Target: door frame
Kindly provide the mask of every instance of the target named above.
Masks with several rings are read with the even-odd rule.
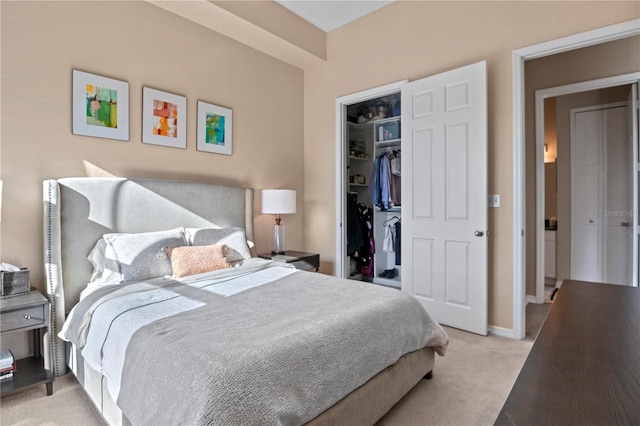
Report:
[[[535,303],[540,304],[544,302],[544,223],[545,215],[544,211],[545,189],[544,162],[544,100],[548,98],[624,85],[640,83],[640,71],[626,74],[570,84],[536,90],[535,95],[536,171],[536,286]],[[556,281],[556,289],[560,286],[560,282]]]
[[[632,20],[522,48],[513,51],[512,59],[513,67],[512,77],[513,85],[513,188],[513,246],[514,250],[513,265],[513,317],[511,337],[515,339],[521,339],[525,337],[526,294],[525,263],[526,258],[525,243],[525,219],[526,203],[525,180],[526,176],[525,167],[525,97],[524,80],[525,61],[552,55],[625,38],[640,35],[640,19]]]
[[[401,91],[402,86],[408,83],[409,79],[405,79],[377,87],[350,94],[336,98],[335,109],[335,126],[336,154],[335,160],[336,168],[336,185],[335,189],[336,211],[336,249],[335,276],[343,278],[347,278],[346,272],[348,268],[346,264],[346,210],[345,195],[347,188],[348,178],[346,168],[346,149],[347,145],[346,134],[347,124],[345,119],[347,106],[356,103],[370,99],[380,97]]]

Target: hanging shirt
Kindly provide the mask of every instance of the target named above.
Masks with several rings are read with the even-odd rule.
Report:
[[[383,243],[383,252],[394,252],[395,246],[395,231],[394,226],[390,224],[385,226],[385,233]]]
[[[380,206],[380,174],[379,169],[380,167],[381,157],[379,156],[375,158],[370,180],[369,193],[371,197],[373,205]]]
[[[390,170],[388,158],[388,153],[381,156],[380,169],[380,189],[381,191],[380,198],[381,210],[387,210],[392,206],[390,202]]]

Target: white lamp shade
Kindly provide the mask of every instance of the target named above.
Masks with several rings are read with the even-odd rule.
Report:
[[[262,214],[292,214],[296,213],[296,190],[276,189],[278,190],[262,190]]]

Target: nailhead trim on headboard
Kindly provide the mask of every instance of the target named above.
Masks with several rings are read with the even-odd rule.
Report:
[[[47,266],[46,270],[47,278],[47,291],[51,306],[51,320],[53,335],[50,337],[53,362],[53,370],[56,377],[66,373],[66,367],[64,373],[61,370],[59,362],[59,356],[58,328],[56,302],[54,301],[55,295],[53,269],[53,263],[52,252],[53,252],[51,231],[52,229],[52,210],[50,205],[52,198],[52,182],[48,180],[47,184],[48,194],[45,206],[47,210],[47,224],[46,228],[47,236]]]

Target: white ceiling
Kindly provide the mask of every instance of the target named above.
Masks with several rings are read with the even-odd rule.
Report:
[[[275,0],[276,2],[315,26],[326,32],[330,31],[393,2],[393,0]]]

